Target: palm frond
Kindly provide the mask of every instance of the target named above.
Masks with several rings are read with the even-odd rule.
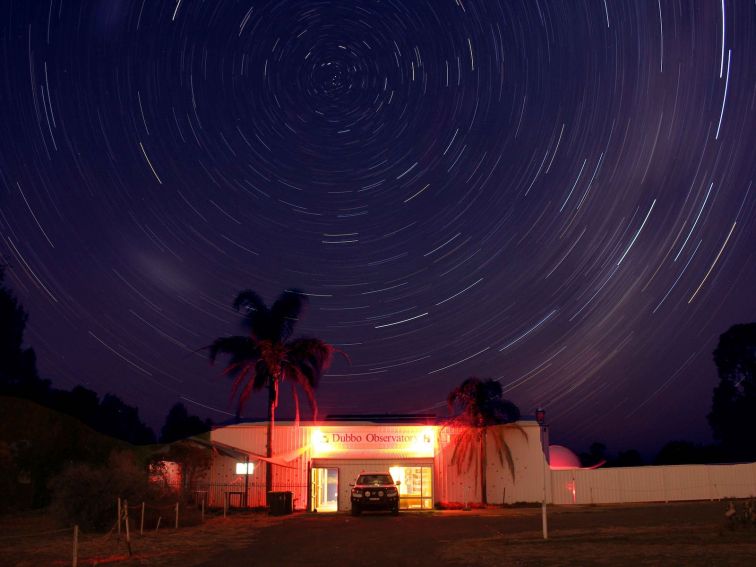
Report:
[[[286,360],[289,366],[297,369],[297,373],[293,376],[297,378],[304,378],[302,385],[307,384],[312,388],[316,388],[323,373],[327,369],[330,364],[334,350],[331,346],[319,339],[313,338],[300,338],[289,342],[286,346]]]
[[[470,471],[470,467],[477,453],[478,448],[477,443],[477,432],[475,428],[464,427],[460,429],[457,433],[452,435],[453,453],[452,451],[451,463],[457,467],[458,473]]]
[[[521,416],[520,411],[517,405],[507,399],[499,398],[494,405],[493,412],[495,416],[495,423],[512,423],[518,421]]]
[[[497,425],[512,423],[520,418],[519,408],[510,401],[502,398],[502,388],[500,382],[489,379],[483,380],[471,376],[450,392],[447,398],[447,404],[452,417],[449,423],[454,427],[462,429],[462,433],[454,437],[454,449],[451,460],[460,470],[464,469],[469,471],[474,462],[478,468],[478,460],[474,458],[481,453],[481,444],[485,439],[485,432],[492,432],[497,455],[502,466],[506,463],[513,479],[515,478],[514,460],[509,445],[504,437],[505,429]],[[506,428],[519,430],[528,439],[523,429],[516,424]]]
[[[229,403],[233,400],[244,381],[247,376],[249,375],[252,370],[251,365],[247,364],[240,367],[232,383],[231,392],[229,398]],[[252,381],[248,380],[247,384],[242,391],[244,391],[248,388],[251,382]],[[242,404],[240,402],[239,407],[239,411],[241,411]]]
[[[513,480],[515,480],[515,469],[513,457],[510,446],[506,439],[507,434],[512,431],[516,431],[521,434],[526,442],[528,441],[527,432],[518,424],[511,423],[503,425],[489,428],[491,432],[495,442],[500,463],[503,465],[505,460]]]
[[[306,306],[308,302],[308,298],[299,289],[285,290],[278,298],[272,306],[270,312],[270,324],[272,336],[271,339],[278,341],[286,341],[292,335],[294,328]]]
[[[309,382],[309,381],[301,372],[299,368],[286,364],[284,374],[285,378],[291,382],[292,391],[295,398],[295,406],[297,413],[299,413],[298,394],[296,388],[297,385],[301,387],[305,394],[312,413],[312,419],[317,421],[318,413],[318,407],[313,386]]]
[[[292,381],[290,385],[291,386],[292,396],[294,400],[295,410],[295,426],[298,426],[300,421],[300,410],[299,397],[296,388],[296,384]]]
[[[267,366],[264,361],[260,360],[256,362],[255,371],[253,381],[253,390],[260,390],[268,386],[272,378],[269,370]]]
[[[256,345],[249,337],[239,336],[230,336],[216,339],[212,344],[205,348],[209,351],[210,364],[214,364],[219,354],[225,354],[230,355],[231,359],[230,364],[238,364],[238,362],[259,356]]]
[[[246,383],[244,388],[239,396],[238,407],[238,411],[240,414],[245,404],[251,395],[252,391],[257,388],[255,388],[255,379],[249,379]]]
[[[223,374],[232,377],[231,399],[238,397],[239,411],[254,391],[271,387],[275,393],[273,407],[277,404],[279,383],[285,377],[291,381],[297,407],[299,402],[296,386],[301,386],[313,410],[313,416],[317,419],[317,407],[314,390],[332,359],[333,354],[337,352],[349,360],[347,355],[318,339],[302,338],[287,342],[308,301],[307,296],[295,289],[284,291],[269,309],[259,294],[250,289],[239,292],[232,305],[236,310],[242,312],[244,325],[249,331],[249,336],[225,337],[217,339],[208,347],[210,362],[214,363],[220,354],[228,355],[228,360]]]
[[[252,290],[243,290],[236,297],[232,305],[235,310],[242,312],[244,326],[257,338],[262,340],[267,339],[271,339],[271,314],[260,295]]]

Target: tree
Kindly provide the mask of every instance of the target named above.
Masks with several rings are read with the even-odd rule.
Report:
[[[49,388],[49,381],[41,380],[38,375],[36,367],[36,356],[33,349],[24,347],[23,338],[28,315],[11,291],[4,286],[5,265],[0,264],[0,393],[26,397],[34,399],[41,399],[46,395]]]
[[[594,467],[606,463],[607,459],[607,448],[605,444],[595,440],[590,446],[588,452],[580,453],[579,457],[582,464],[584,466]]]
[[[164,450],[153,455],[152,470],[166,474],[166,462],[176,463],[180,468],[180,486],[174,487],[183,492],[196,487],[196,483],[205,475],[212,462],[212,451],[210,447],[202,445],[190,439],[182,439],[169,444]]]
[[[169,443],[205,433],[210,430],[212,424],[209,419],[203,420],[196,416],[190,416],[184,404],[179,402],[174,405],[169,411],[165,423],[162,428],[160,438],[160,443]]]
[[[267,389],[268,399],[267,457],[272,459],[272,451],[275,411],[278,404],[280,384],[286,380],[290,382],[295,403],[296,419],[299,420],[299,399],[296,386],[302,387],[312,408],[313,418],[317,419],[317,406],[314,393],[323,372],[330,364],[335,348],[317,338],[299,338],[290,340],[295,326],[307,303],[307,297],[297,290],[285,290],[269,309],[258,294],[250,290],[240,291],[232,306],[238,311],[243,309],[243,323],[248,335],[217,338],[209,348],[209,358],[213,364],[220,353],[229,356],[224,373],[233,378],[230,400],[238,396],[237,419],[253,391]],[[271,462],[266,461],[266,491],[272,490],[272,473]]]
[[[665,444],[660,450],[654,460],[655,465],[705,464],[721,462],[721,456],[719,447],[714,445],[704,445],[682,440],[674,440]]]
[[[118,397],[112,394],[106,394],[100,403],[100,409],[98,423],[93,427],[100,432],[136,445],[151,444],[155,442],[155,435],[152,429],[141,421],[138,408],[126,404]]]
[[[712,408],[708,418],[715,439],[722,443],[724,451],[736,459],[756,459],[756,438],[753,434],[756,429],[756,323],[734,325],[720,336],[718,345],[713,354],[720,381],[713,391]]]
[[[503,398],[501,384],[491,379],[481,380],[474,376],[465,380],[461,385],[450,392],[447,399],[449,410],[452,415],[458,410],[457,415],[452,418],[449,425],[460,430],[453,439],[452,464],[456,465],[459,471],[469,470],[474,462],[480,479],[482,503],[487,504],[486,470],[487,466],[487,441],[489,432],[495,443],[497,455],[502,466],[506,462],[514,480],[514,464],[510,448],[504,437],[504,429],[491,426],[516,422],[520,417],[520,411],[514,403]],[[524,435],[522,428],[515,427]]]
[[[616,467],[632,467],[643,466],[644,462],[642,457],[638,451],[634,449],[630,449],[628,450],[619,452],[616,459],[612,465]]]

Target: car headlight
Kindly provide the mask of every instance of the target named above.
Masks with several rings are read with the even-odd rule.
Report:
[[[371,491],[365,491],[365,493],[364,493],[366,497],[369,497],[371,493],[369,492]]]
[[[379,491],[378,494],[379,497],[383,497],[384,496],[384,492],[383,491]]]
[[[353,491],[352,494],[352,496],[357,497],[359,498],[363,496],[363,493],[360,491]]]
[[[387,496],[396,496],[397,494],[397,490],[395,489],[390,489],[386,491]]]

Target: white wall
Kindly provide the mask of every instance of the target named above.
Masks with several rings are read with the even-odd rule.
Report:
[[[514,480],[505,461],[503,465],[499,462],[494,441],[489,434],[488,441],[487,491],[489,504],[528,502],[540,502],[543,497],[546,465],[541,445],[540,427],[534,421],[523,421],[513,425],[495,426],[503,431],[513,456],[515,467]],[[273,467],[273,490],[294,491],[295,508],[304,509],[307,505],[308,464],[312,456],[309,447],[310,426],[295,427],[290,423],[281,423],[274,434],[274,455],[285,459],[293,468]],[[481,502],[479,475],[475,475],[475,465],[468,470],[459,471],[452,463],[451,429],[439,428],[437,449],[434,460],[434,502]],[[265,454],[266,427],[264,423],[236,425],[214,429],[211,434],[211,440],[259,454]],[[232,486],[229,490],[244,490],[244,477],[235,473],[235,459],[215,457],[210,482]],[[367,466],[360,461],[378,456],[352,450],[353,466],[341,465],[339,508],[344,510],[347,505],[350,478]],[[265,461],[257,461],[254,474],[248,479],[248,501],[250,506],[265,506]],[[417,429],[419,426],[381,425],[366,425],[375,433]],[[428,465],[431,460],[404,455],[400,452],[395,455],[386,455],[394,465],[399,457],[405,463],[420,461]],[[222,494],[210,495],[211,505],[222,506]],[[341,424],[342,428],[365,428],[366,424]],[[547,482],[546,488],[548,500],[550,487]],[[337,460],[345,460],[340,454]],[[337,427],[329,423],[327,427]]]
[[[292,491],[294,495],[294,505],[296,509],[305,509],[307,505],[307,467],[308,455],[298,449],[307,445],[305,440],[306,432],[305,427],[295,427],[289,424],[283,424],[274,430],[274,455],[290,460],[287,464],[292,468],[273,466],[273,491]],[[265,456],[267,428],[266,423],[261,424],[242,424],[213,429],[211,433],[211,440]],[[235,474],[235,459],[215,456],[213,463],[210,482],[229,485],[231,490],[243,490],[245,485],[244,476]],[[256,507],[266,506],[265,480],[266,474],[266,463],[251,456],[250,461],[255,463],[254,474],[249,477],[247,484],[249,506]],[[210,497],[212,506],[223,506],[221,493]]]
[[[512,425],[504,425],[493,428],[504,432],[504,437],[511,450],[514,463],[514,479],[505,461],[503,465],[499,461],[494,441],[489,433],[487,445],[487,459],[488,463],[486,476],[488,503],[493,504],[528,502],[541,502],[544,492],[544,475],[547,467],[542,449],[540,429],[537,423],[530,421],[522,421]],[[436,501],[447,503],[481,502],[480,482],[474,462],[468,471],[464,466],[461,471],[452,463],[453,443],[450,436],[454,435],[453,429],[442,430],[436,464],[439,489],[436,494]],[[546,482],[547,499],[550,487]]]
[[[730,465],[687,465],[614,468],[587,470],[573,470],[551,471],[552,500],[553,504],[591,504],[720,499],[725,498],[746,498],[756,496],[756,463]]]

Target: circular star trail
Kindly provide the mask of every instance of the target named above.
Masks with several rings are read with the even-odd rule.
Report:
[[[0,5],[0,134],[0,251],[12,286],[30,313],[27,341],[36,349],[42,374],[64,389],[77,384],[120,395],[156,425],[177,399],[217,421],[227,419],[229,386],[196,350],[240,328],[230,303],[238,290],[252,288],[271,301],[284,289],[299,288],[310,294],[310,306],[298,332],[318,336],[350,354],[352,365],[337,360],[317,391],[322,413],[442,412],[446,394],[469,375],[496,378],[525,415],[545,404],[554,437],[579,444],[601,439],[613,446],[655,447],[672,437],[703,438],[716,371],[709,354],[729,325],[756,319],[756,248],[755,7],[746,2],[489,1],[267,1],[7,0]],[[261,417],[263,400],[256,400],[246,414]]]

